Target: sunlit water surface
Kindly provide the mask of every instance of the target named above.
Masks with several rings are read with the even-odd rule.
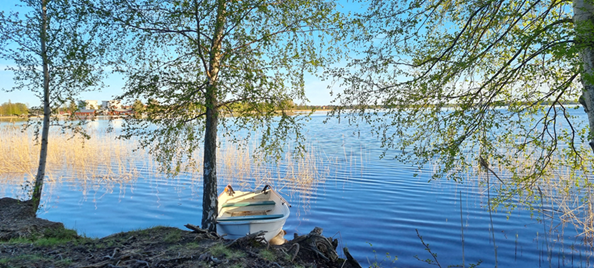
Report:
[[[496,257],[499,267],[568,267],[591,266],[591,248],[583,245],[573,226],[550,228],[559,224],[558,220],[548,218],[543,222],[538,211],[515,210],[509,214],[504,212],[492,213],[495,241],[490,231],[491,220],[488,212],[485,187],[473,180],[461,184],[445,180],[428,182],[432,167],[428,167],[415,177],[416,168],[388,159],[378,159],[381,152],[378,141],[362,134],[355,136],[352,129],[346,125],[333,122],[324,125],[325,114],[314,114],[308,126],[308,139],[316,158],[325,159],[322,166],[317,166],[317,174],[323,178],[314,183],[305,185],[283,184],[278,190],[292,204],[291,215],[284,226],[289,240],[294,233],[305,234],[317,226],[324,228],[324,235],[338,238],[341,246],[346,246],[364,267],[376,262],[383,267],[430,267],[417,259],[432,259],[417,235],[417,230],[442,266],[463,264],[463,256],[466,266],[482,261],[481,267],[494,267]],[[174,226],[184,229],[184,223],[200,224],[202,183],[199,176],[183,174],[172,180],[158,174],[152,166],[139,163],[137,167],[137,177],[131,180],[84,183],[70,179],[56,179],[45,184],[40,218],[63,222],[65,226],[91,237],[103,237],[114,233],[159,225]],[[0,196],[18,197],[21,184],[5,185],[0,190]],[[225,170],[220,170],[219,192],[228,181],[234,181],[233,174],[225,174]],[[93,124],[100,129],[106,127],[107,121],[98,121]],[[255,188],[255,183],[242,181],[246,188]],[[285,166],[272,168],[282,171]],[[495,256],[494,243],[498,249]]]

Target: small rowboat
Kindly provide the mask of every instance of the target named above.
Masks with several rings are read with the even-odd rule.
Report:
[[[218,198],[218,206],[217,233],[222,236],[228,239],[236,239],[260,231],[266,231],[264,238],[269,241],[281,232],[283,226],[290,213],[288,202],[268,185],[265,186],[263,190],[253,192],[235,191],[228,184]]]

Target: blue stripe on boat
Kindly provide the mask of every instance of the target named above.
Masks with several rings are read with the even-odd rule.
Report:
[[[218,218],[217,220],[218,222],[237,221],[246,221],[259,220],[278,219],[283,217],[285,215],[281,214],[272,214],[268,215],[260,215],[242,216],[223,218]]]
[[[273,201],[262,201],[260,202],[245,202],[229,203],[224,203],[222,207],[238,207],[257,206],[266,206],[275,205],[275,202]]]

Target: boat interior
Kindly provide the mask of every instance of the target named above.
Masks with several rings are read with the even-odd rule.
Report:
[[[243,193],[237,192],[234,196],[227,198],[223,204],[220,204],[219,219],[223,218],[238,217],[245,218],[245,216],[249,216],[268,215],[274,211],[276,203],[271,199],[271,194],[248,192]],[[269,217],[249,217],[255,219],[265,219]]]

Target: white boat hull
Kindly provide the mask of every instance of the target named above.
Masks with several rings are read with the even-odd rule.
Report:
[[[280,233],[285,223],[286,219],[281,219],[283,220],[265,221],[235,222],[231,222],[217,223],[217,233],[227,239],[235,239],[243,237],[249,234],[254,233],[261,231],[266,231],[264,237],[266,241],[269,241],[279,233]]]
[[[281,232],[282,228],[290,214],[289,205],[278,193],[271,189],[256,192],[230,191],[226,189],[219,197],[219,216],[217,219],[217,233],[227,239],[235,239],[243,237],[249,234],[261,231],[265,231],[264,238],[269,241]]]

